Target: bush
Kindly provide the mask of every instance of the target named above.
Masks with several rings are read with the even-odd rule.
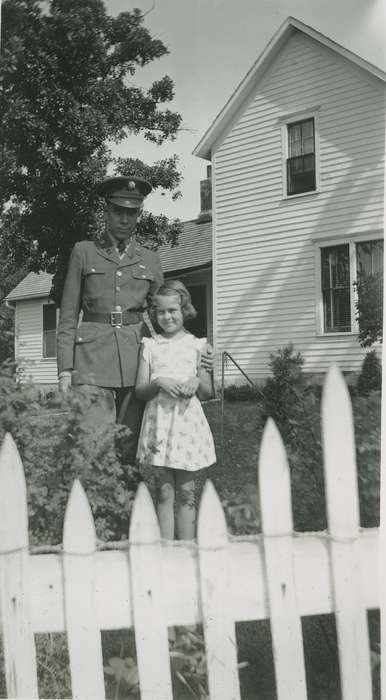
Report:
[[[295,530],[321,530],[327,527],[324,483],[321,432],[321,396],[320,387],[313,385],[302,372],[303,361],[299,353],[295,354],[293,346],[290,345],[271,356],[270,366],[273,376],[267,380],[264,390],[265,399],[263,403],[264,418],[272,416],[281,434],[286,450],[291,472],[291,482]],[[366,527],[378,525],[379,519],[380,465],[380,393],[374,392],[368,398],[352,397],[355,430],[361,517],[361,524]]]
[[[17,384],[12,365],[4,364],[0,371],[0,443],[6,432],[10,432],[17,445],[23,464],[27,483],[30,538],[31,544],[52,544],[61,542],[64,511],[74,479],[79,478],[87,493],[94,517],[98,537],[105,540],[120,539],[127,536],[129,516],[138,481],[138,471],[129,465],[121,465],[120,453],[129,429],[114,424],[97,431],[86,420],[91,400],[72,391],[65,397],[57,393],[50,397],[43,396],[33,384]]]
[[[229,401],[255,401],[261,398],[262,394],[257,386],[253,386],[249,384],[244,384],[240,385],[230,385],[224,388],[224,398]]]
[[[380,391],[382,383],[382,372],[381,363],[377,355],[375,350],[371,350],[365,355],[356,386],[357,392],[360,396],[367,396],[372,391]]]

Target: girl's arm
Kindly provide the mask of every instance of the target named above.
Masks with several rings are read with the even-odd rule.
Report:
[[[155,382],[150,382],[150,366],[148,361],[144,358],[142,350],[140,357],[136,380],[135,393],[140,400],[147,401],[154,397],[158,393],[159,389]]]
[[[180,395],[180,382],[168,377],[159,377],[152,381],[150,381],[150,364],[144,357],[142,352],[140,357],[136,381],[135,391],[137,398],[144,401],[148,401],[158,394],[159,390],[162,389],[168,393],[174,398],[178,398]]]
[[[201,367],[198,371],[199,385],[197,390],[197,394],[200,400],[207,400],[213,398],[213,381],[212,372],[205,369]]]
[[[197,376],[192,377],[181,385],[180,390],[180,394],[185,397],[190,397],[196,394],[202,400],[213,398],[212,377],[210,372],[199,367]]]

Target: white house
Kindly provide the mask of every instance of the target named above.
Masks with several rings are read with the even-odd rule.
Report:
[[[42,272],[38,274],[30,272],[8,295],[6,301],[15,308],[15,359],[24,371],[24,376],[29,377],[40,386],[48,388],[54,387],[57,383],[56,344],[56,330],[59,311],[49,297],[52,284],[52,275]],[[203,219],[184,222],[178,246],[173,248],[165,246],[159,250],[162,266],[166,277],[174,277],[182,280],[190,291],[193,303],[198,312],[197,318],[190,322],[190,330],[199,336],[212,339],[212,227],[209,210],[201,212]]]
[[[358,344],[353,283],[359,267],[364,275],[382,269],[384,191],[385,73],[316,31],[293,18],[288,18],[267,46],[196,147],[194,154],[212,162],[214,337],[217,358],[226,350],[251,377],[257,379],[266,375],[269,354],[290,342],[304,355],[306,372],[322,372],[334,361],[344,370],[357,370],[365,354]]]

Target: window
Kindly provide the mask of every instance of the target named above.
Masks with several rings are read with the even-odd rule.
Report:
[[[370,276],[383,272],[383,240],[369,240],[322,247],[320,251],[321,274],[322,316],[322,329],[324,333],[337,333],[357,331],[355,316],[355,292],[353,282],[362,281]]]
[[[313,117],[287,124],[287,136],[288,136],[286,173],[287,177],[287,196],[316,190],[316,165],[315,142],[315,121]]]
[[[55,304],[43,304],[43,358],[52,358],[56,357],[56,319],[57,317]]]
[[[325,332],[344,332],[351,331],[351,308],[350,285],[349,252],[349,248],[348,244],[344,244],[322,249],[321,257],[322,273],[322,287],[324,322],[323,326]]]

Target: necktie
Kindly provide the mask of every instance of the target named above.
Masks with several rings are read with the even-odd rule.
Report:
[[[118,250],[120,255],[121,255],[125,252],[126,246],[126,242],[121,240],[118,244]]]

